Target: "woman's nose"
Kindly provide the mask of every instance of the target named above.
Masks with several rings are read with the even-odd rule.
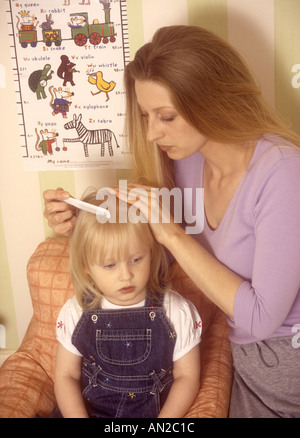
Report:
[[[153,142],[159,140],[162,136],[163,135],[156,122],[148,120],[147,136],[147,140],[151,142]]]

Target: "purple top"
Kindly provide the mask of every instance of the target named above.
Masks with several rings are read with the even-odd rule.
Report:
[[[234,304],[234,319],[228,318],[231,329],[229,338],[236,343],[243,344],[273,337],[293,335],[292,327],[300,321],[300,150],[289,147],[277,147],[286,143],[274,137],[272,141],[262,138],[257,145],[247,170],[240,183],[218,228],[213,231],[204,218],[204,232],[192,236],[221,262],[245,280],[238,289]],[[175,162],[176,185],[181,188],[202,188],[204,157],[198,152],[192,156]]]

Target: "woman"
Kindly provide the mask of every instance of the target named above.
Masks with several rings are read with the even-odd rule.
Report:
[[[216,36],[201,28],[185,26],[172,26],[158,30],[151,43],[145,45],[137,53],[134,60],[126,67],[125,80],[127,95],[127,129],[135,163],[134,179],[144,186],[147,194],[154,187],[204,188],[205,217],[203,233],[192,236],[176,223],[151,223],[152,230],[157,240],[167,248],[188,275],[206,295],[228,315],[235,371],[229,417],[300,417],[300,350],[292,347],[293,328],[300,320],[300,190],[300,140],[266,104],[247,67],[233,48]],[[63,191],[45,192],[46,212],[50,224],[56,232],[71,233],[74,221],[73,212],[65,210],[54,199],[61,199]],[[148,206],[147,195],[141,198],[146,215]],[[120,198],[126,197],[126,193],[119,192]]]

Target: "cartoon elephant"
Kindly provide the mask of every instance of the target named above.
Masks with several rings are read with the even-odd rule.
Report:
[[[28,82],[30,88],[36,95],[38,100],[44,98],[42,99],[46,99],[45,87],[47,86],[47,81],[51,79],[54,72],[54,71],[49,69],[51,69],[51,64],[46,64],[43,69],[44,70],[37,70],[31,73],[29,77]]]

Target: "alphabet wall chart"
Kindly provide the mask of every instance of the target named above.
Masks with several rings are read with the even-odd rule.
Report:
[[[90,168],[130,168],[130,153],[126,151],[124,133],[125,95],[123,83],[124,68],[129,59],[128,25],[127,21],[126,0],[42,0],[29,2],[6,0],[10,40],[21,143],[21,150],[25,170],[39,171],[50,170]]]

